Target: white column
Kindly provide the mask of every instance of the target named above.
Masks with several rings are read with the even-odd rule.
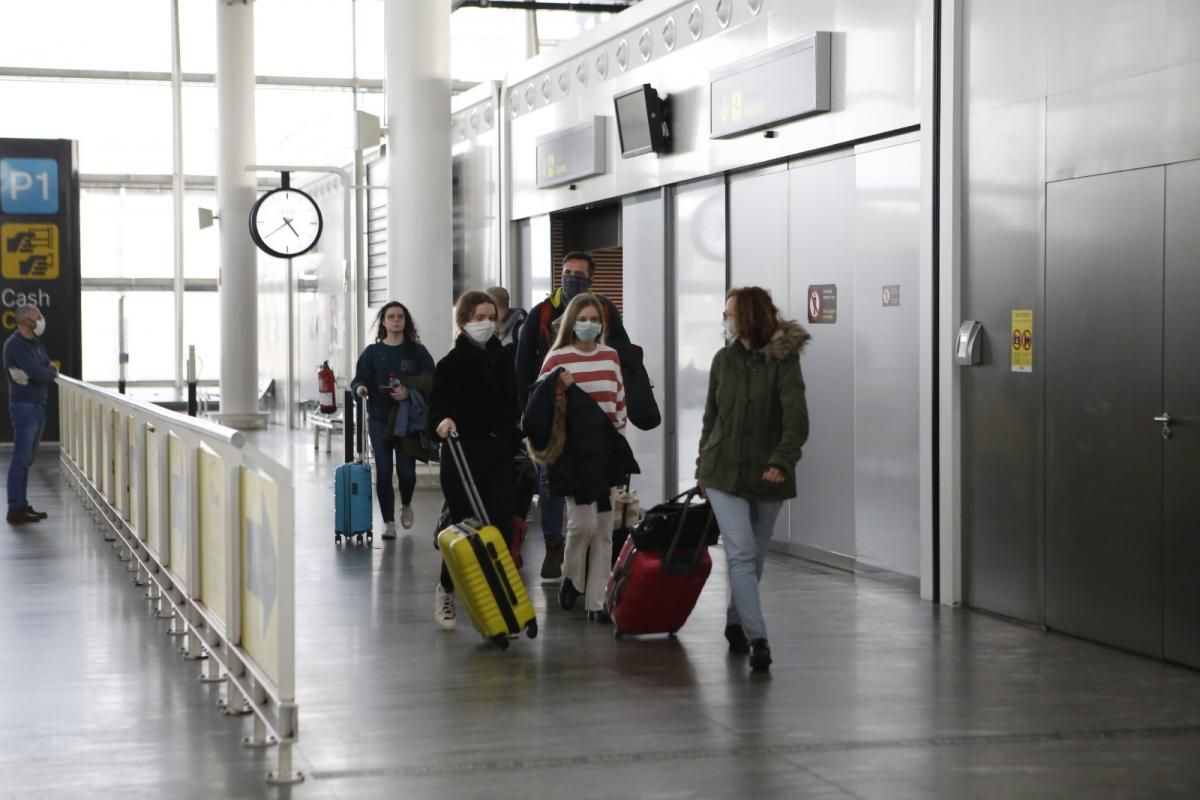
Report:
[[[423,341],[436,361],[447,352],[452,340],[452,241],[449,42],[451,0],[386,0],[385,10],[388,176],[388,298],[401,301],[412,311]],[[370,325],[370,318],[359,323]]]
[[[216,0],[217,28],[217,65],[216,80],[219,136],[218,147],[217,201],[219,212],[221,366],[220,371],[220,422],[238,428],[265,427],[265,416],[257,412],[257,292],[256,249],[248,234],[248,215],[256,197],[256,175],[245,170],[255,159],[255,94],[253,7],[248,0]]]

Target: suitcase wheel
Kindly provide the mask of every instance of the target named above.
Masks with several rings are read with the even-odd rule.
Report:
[[[507,634],[499,634],[490,638],[490,641],[502,650],[507,650],[509,646],[509,642]]]
[[[538,625],[536,619],[530,621],[526,627],[526,635],[531,639],[536,638],[538,634]]]
[[[677,638],[677,631],[670,631],[668,634],[668,639],[672,640],[676,640]]]
[[[357,534],[356,539],[356,543],[360,545],[363,544],[363,535],[361,534]]]
[[[624,635],[622,631],[615,627],[614,626],[613,633],[613,639],[620,640]]]
[[[343,538],[342,534],[339,533],[335,533],[335,544],[340,545],[342,542]]]

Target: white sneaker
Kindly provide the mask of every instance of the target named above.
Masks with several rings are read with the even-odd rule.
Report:
[[[382,539],[388,540],[395,539],[397,534],[396,531],[396,527],[394,522],[385,522],[385,529],[382,535]]]
[[[406,505],[401,508],[401,524],[404,529],[409,529],[413,526],[414,518],[414,514],[411,506]]]
[[[445,630],[454,630],[456,626],[456,607],[453,593],[445,591],[439,582],[435,590],[435,620],[440,627]]]

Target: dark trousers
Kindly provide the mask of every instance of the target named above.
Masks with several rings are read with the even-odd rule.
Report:
[[[511,542],[513,514],[516,502],[516,488],[511,445],[507,439],[490,438],[483,440],[464,441],[462,449],[491,524],[498,528],[507,544]],[[458,523],[475,516],[466,490],[447,445],[443,444],[440,465],[440,480],[452,523]],[[454,587],[447,569],[443,562],[440,582],[446,591],[453,591]]]
[[[406,455],[402,450],[398,439],[394,445],[385,441],[386,421],[369,418],[368,431],[376,466],[376,489],[382,517],[385,522],[393,522],[395,518],[395,500],[392,485],[393,463],[397,474],[402,503],[405,507],[411,504],[416,484],[416,473],[415,458]]]

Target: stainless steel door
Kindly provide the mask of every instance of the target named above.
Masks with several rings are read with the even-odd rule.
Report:
[[[1053,183],[1047,186],[1045,358],[1046,414],[1046,621],[1051,628],[1161,658],[1163,645],[1162,437],[1152,418],[1162,411],[1164,168],[1151,168]]]
[[[1200,669],[1200,478],[1200,372],[1197,368],[1197,354],[1200,350],[1200,316],[1196,312],[1200,286],[1200,160],[1166,167],[1165,329],[1164,334],[1165,379],[1163,408],[1175,421],[1171,428],[1171,438],[1164,443],[1164,618],[1165,657]]]

